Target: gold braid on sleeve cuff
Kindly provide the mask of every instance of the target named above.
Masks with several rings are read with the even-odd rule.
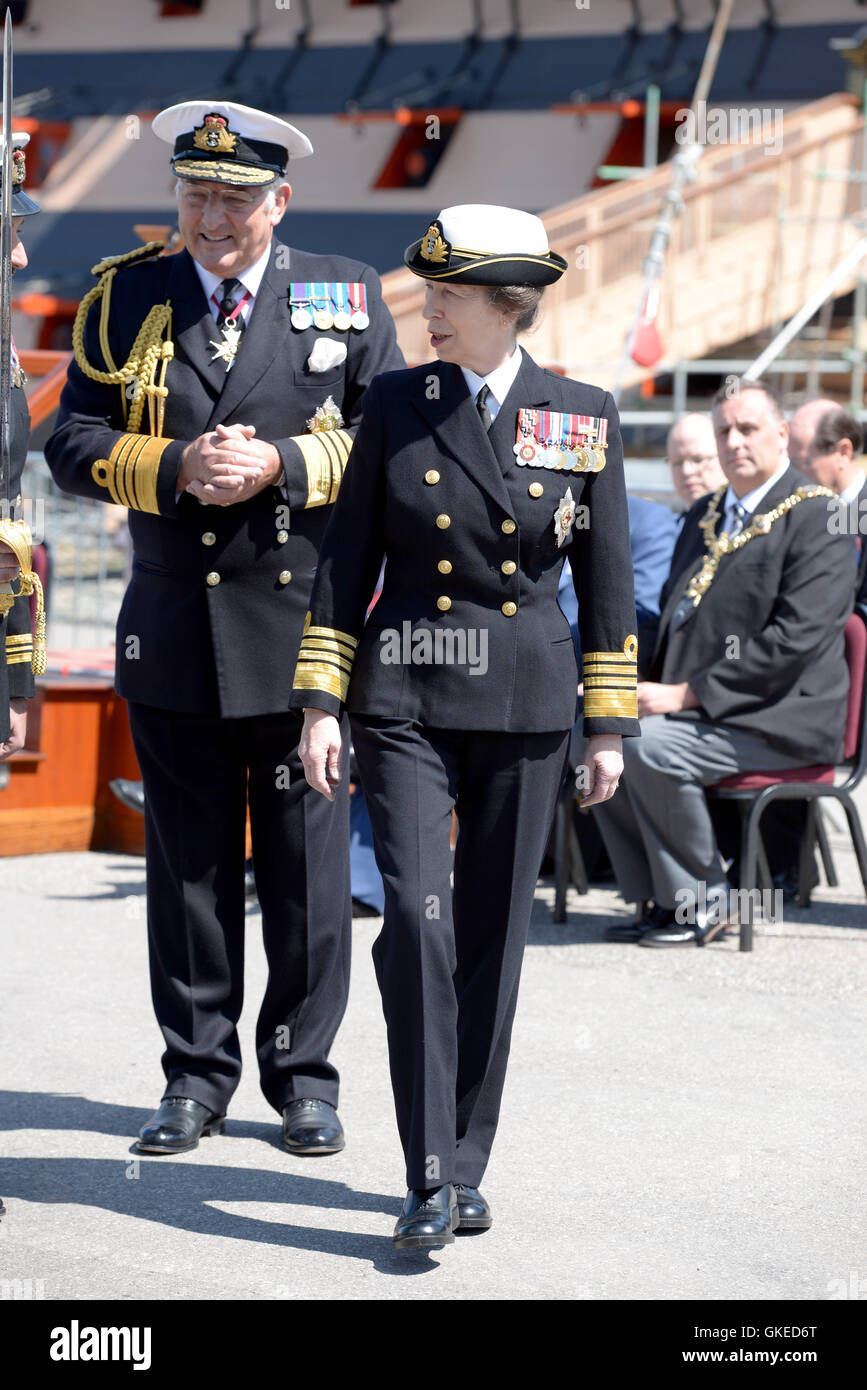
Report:
[[[633,634],[626,639],[622,652],[592,652],[583,654],[584,718],[638,718],[637,693],[637,639]]]
[[[343,703],[346,699],[357,644],[357,639],[346,633],[329,627],[310,626],[310,614],[308,614],[293,681],[293,690],[318,690],[336,697]]]
[[[6,660],[7,666],[22,664],[32,664],[33,650],[33,637],[28,633],[17,635],[6,635]]]
[[[108,459],[98,459],[92,464],[91,473],[97,484],[107,489],[112,501],[127,508],[159,514],[157,499],[157,482],[161,456],[172,439],[142,434],[125,433],[119,438]]]
[[[320,430],[292,437],[303,455],[307,473],[308,495],[305,507],[312,508],[333,503],[336,499],[353,440],[348,431],[343,429]]]

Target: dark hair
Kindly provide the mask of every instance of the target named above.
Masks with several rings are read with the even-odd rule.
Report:
[[[535,325],[544,288],[536,286],[497,286],[488,288],[490,303],[505,314],[515,318],[514,328],[517,334],[525,333]]]
[[[765,396],[775,418],[780,421],[784,421],[784,413],[782,397],[775,387],[762,380],[746,380],[735,377],[727,377],[714,395],[711,404],[712,409],[722,403],[749,390],[758,390]]]
[[[840,406],[830,409],[820,417],[810,448],[811,454],[824,455],[835,451],[842,440],[847,438],[852,444],[854,454],[861,454],[863,446],[863,431],[859,421]]]

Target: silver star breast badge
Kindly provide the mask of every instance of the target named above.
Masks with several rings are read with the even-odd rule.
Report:
[[[222,336],[222,341],[210,340],[209,345],[216,350],[211,360],[212,362],[219,359],[225,362],[227,373],[233,364],[242,335],[240,330],[232,326],[226,326],[221,330]]]

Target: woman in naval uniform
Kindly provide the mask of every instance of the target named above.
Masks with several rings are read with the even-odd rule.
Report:
[[[404,256],[407,267],[427,281],[424,312],[438,362],[378,376],[368,390],[362,423],[324,542],[295,674],[293,702],[306,711],[301,754],[309,784],[331,798],[340,775],[339,715],[347,708],[385,891],[384,925],[373,952],[387,1027],[390,1069],[409,1189],[393,1237],[397,1249],[443,1245],[460,1231],[490,1227],[491,1211],[479,1189],[496,1129],[527,929],[575,716],[578,675],[569,626],[557,603],[558,574],[568,556],[579,600],[587,744],[586,806],[609,798],[621,772],[620,736],[638,734],[633,587],[621,446],[615,406],[606,391],[543,371],[515,342],[535,318],[542,291],[567,269],[536,216],[506,208],[472,204],[445,209]],[[385,556],[383,591],[367,625],[363,619]],[[453,807],[459,822],[452,889],[449,835]]]
[[[26,737],[27,703],[35,694],[32,666],[33,646],[29,597],[19,596],[6,616],[0,615],[0,762],[24,747]],[[25,379],[12,347],[12,385],[10,409],[11,445],[10,449],[9,516],[0,515],[0,587],[20,579],[21,567],[15,548],[9,543],[13,538],[20,547],[22,535],[16,519],[21,513],[21,480],[29,441],[30,419],[24,386]],[[39,205],[23,191],[25,172],[24,150],[30,135],[14,133],[13,138],[12,250],[11,255],[13,274],[27,266],[27,258],[20,236],[24,217],[39,212]],[[30,555],[29,541],[23,549]]]

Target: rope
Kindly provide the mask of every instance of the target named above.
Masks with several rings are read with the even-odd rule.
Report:
[[[169,391],[165,385],[165,375],[174,351],[171,339],[171,308],[169,303],[152,306],[135,338],[126,363],[120,369],[115,365],[110,349],[108,336],[111,290],[118,269],[124,264],[150,256],[163,249],[161,242],[150,242],[122,255],[104,259],[92,267],[92,273],[100,276],[99,282],[82,299],[75,317],[72,336],[75,360],[80,369],[88,378],[102,384],[120,386],[125,424],[129,433],[138,433],[146,401],[148,406],[151,435],[161,436],[165,400]],[[99,344],[108,371],[100,371],[88,362],[84,348],[85,325],[90,308],[100,299]],[[128,408],[125,387],[134,378],[136,382],[134,394]],[[160,364],[162,368],[158,384],[157,375]]]

